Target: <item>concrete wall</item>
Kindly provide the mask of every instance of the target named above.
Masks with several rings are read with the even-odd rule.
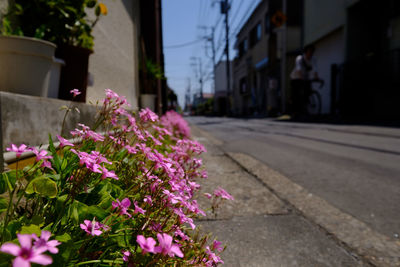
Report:
[[[51,133],[53,137],[61,132],[62,123],[65,111],[59,110],[62,105],[68,105],[72,102],[62,100],[22,95],[4,92],[0,92],[0,128],[2,132],[3,151],[13,143],[18,145],[22,143],[33,146],[33,145],[48,144],[48,134]],[[73,106],[79,108],[80,114],[74,111],[69,113],[66,122],[66,133],[75,128],[77,123],[80,122],[90,126],[94,123],[94,119],[96,112],[96,106],[73,102]]]
[[[316,51],[314,55],[316,59],[317,63],[317,70],[320,78],[325,81],[323,88],[319,90],[322,100],[322,113],[329,113],[331,104],[331,64],[340,64],[344,62],[345,58],[345,42],[344,29],[342,28],[325,37],[316,43],[315,42]]]
[[[333,31],[344,25],[346,18],[346,10],[347,6],[355,3],[357,1],[343,0],[305,0],[304,5],[304,45],[306,45],[314,42]]]
[[[89,66],[89,71],[93,79],[93,84],[87,88],[87,102],[94,102],[101,99],[104,94],[104,89],[109,88],[126,97],[131,104],[133,109],[137,109],[139,92],[138,71],[139,62],[138,57],[139,46],[138,39],[140,26],[139,23],[140,18],[139,11],[139,0],[104,0],[102,1],[108,8],[108,14],[100,19],[95,27],[93,32],[95,39],[94,54],[90,55]]]

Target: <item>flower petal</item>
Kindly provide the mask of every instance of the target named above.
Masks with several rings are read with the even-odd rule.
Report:
[[[36,255],[31,258],[30,261],[38,264],[44,265],[48,265],[52,263],[53,262],[51,257],[47,256],[48,255],[38,254],[40,255]]]
[[[184,255],[183,254],[179,247],[176,245],[172,245],[171,249],[169,250],[179,257],[183,258]]]
[[[30,260],[27,260],[21,257],[16,257],[13,261],[13,267],[30,267],[31,265],[29,261]]]
[[[21,246],[21,247],[26,248],[31,248],[32,246],[32,235],[30,234],[17,234],[18,239]]]
[[[11,243],[6,243],[1,246],[0,251],[2,252],[16,256],[19,254],[20,248],[18,245]]]
[[[45,230],[41,232],[41,236],[40,237],[45,240],[47,241],[50,237],[51,236],[51,232],[47,231],[45,231]]]
[[[130,202],[129,198],[126,198],[121,201],[121,205],[126,208],[129,208],[131,204],[131,200]]]

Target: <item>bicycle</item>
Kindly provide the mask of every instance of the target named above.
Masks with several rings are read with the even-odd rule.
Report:
[[[324,81],[319,79],[314,79],[316,80],[310,80],[308,85],[309,91],[307,94],[306,101],[307,99],[306,107],[306,111],[308,115],[319,115],[321,114],[322,102],[320,93],[317,90],[321,89],[324,85]],[[319,83],[319,86],[316,91],[313,86],[312,87],[313,83]]]

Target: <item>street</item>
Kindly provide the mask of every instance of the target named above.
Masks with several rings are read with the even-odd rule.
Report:
[[[400,129],[379,127],[334,125],[285,122],[281,122],[265,119],[254,119],[248,120],[242,119],[207,117],[187,117],[188,122],[193,124],[214,136],[223,143],[220,147],[225,152],[237,152],[249,155],[282,174],[311,193],[325,200],[332,206],[366,224],[375,231],[393,240],[398,240],[400,231]]]

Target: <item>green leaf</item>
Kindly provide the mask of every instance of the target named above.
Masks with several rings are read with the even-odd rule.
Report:
[[[0,198],[0,214],[5,211],[6,211],[8,206],[8,202],[5,198],[1,197]]]
[[[9,171],[11,172],[6,172],[1,174],[0,179],[0,195],[8,190],[10,192],[12,191],[15,185],[16,181],[16,175],[15,171]]]
[[[61,165],[61,161],[57,153],[56,149],[52,140],[51,134],[49,134],[49,146],[48,148],[51,153],[53,157],[53,159],[51,159],[52,163],[54,163],[53,166],[55,166],[56,171],[59,173],[61,172],[60,169]]]
[[[92,8],[96,5],[97,1],[95,0],[88,0],[86,4],[88,8]]]
[[[48,177],[56,181],[59,181],[60,179],[60,174],[47,174]]]
[[[100,16],[101,12],[100,6],[98,4],[95,9],[95,14],[96,16]]]
[[[88,217],[88,206],[85,204],[77,200],[74,200],[70,207],[69,212],[70,215],[76,224],[80,223],[81,222]]]
[[[69,241],[70,239],[71,241],[71,236],[67,233],[62,234],[64,235],[59,235],[55,237],[55,239],[61,242],[65,243]]]
[[[7,229],[9,233],[8,234],[10,235],[10,239],[12,239],[16,238],[16,232],[18,232],[22,225],[20,224],[22,223],[16,220],[14,220],[12,221],[8,224]]]
[[[3,172],[0,176],[0,194],[2,194],[6,192],[8,187],[8,183],[6,179],[6,174],[4,173]]]
[[[33,224],[26,226],[22,226],[20,233],[23,234],[37,234],[35,235],[40,236],[41,232],[41,230],[39,226],[34,224]]]
[[[45,230],[50,231],[53,225],[53,223],[50,223],[50,224],[44,227],[43,230]]]
[[[38,193],[38,194],[52,198],[56,197],[58,192],[57,185],[53,180],[48,177],[44,176],[41,176],[34,178],[30,183],[26,189],[26,194]]]
[[[101,208],[97,206],[89,206],[87,210],[90,215],[97,218],[100,221],[104,219],[108,214],[108,213]]]
[[[43,225],[44,219],[43,217],[38,215],[34,215],[31,220],[32,224],[35,224],[41,226]]]

